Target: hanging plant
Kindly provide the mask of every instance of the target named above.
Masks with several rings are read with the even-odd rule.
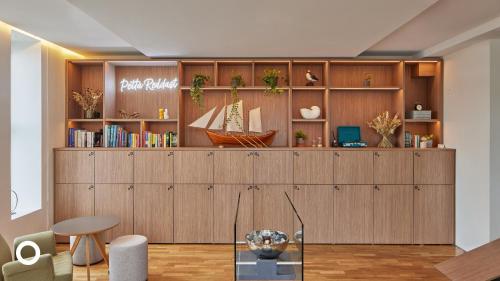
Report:
[[[195,74],[193,78],[191,83],[190,94],[192,99],[194,103],[200,107],[203,107],[203,89],[202,89],[205,85],[206,82],[209,81],[210,77],[206,75],[200,74]]]
[[[266,95],[279,95],[283,93],[285,91],[282,89],[278,89],[278,82],[280,78],[280,70],[274,69],[265,69],[264,71],[264,75],[262,79],[266,86],[264,93]],[[282,80],[285,77],[281,77]]]
[[[245,87],[245,83],[241,75],[237,74],[239,75],[232,76],[231,79],[231,93],[232,105],[230,114],[227,119],[229,121],[232,119],[234,119],[238,127],[243,131],[243,128],[238,119],[238,103],[240,100],[238,94],[238,87]]]

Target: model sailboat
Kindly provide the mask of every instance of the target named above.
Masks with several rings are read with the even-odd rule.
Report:
[[[248,134],[244,130],[243,107],[243,101],[241,100],[237,102],[236,107],[232,104],[228,106],[224,106],[206,131],[209,138],[214,145],[235,145],[247,147],[266,147],[272,144],[276,131],[272,130],[262,134],[261,112],[260,107],[249,110],[249,121]],[[216,106],[188,126],[192,127],[206,129],[216,109]],[[235,112],[230,111],[232,108],[236,108]],[[225,133],[221,133],[216,131],[225,131]],[[250,132],[255,134],[249,134]]]

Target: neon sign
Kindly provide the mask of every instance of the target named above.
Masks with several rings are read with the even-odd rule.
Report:
[[[168,80],[165,78],[161,78],[155,79],[151,78],[147,78],[141,81],[137,78],[132,80],[122,79],[120,83],[120,92],[129,91],[150,91],[150,92],[154,91],[158,91],[177,88],[179,83],[177,78],[172,80]]]

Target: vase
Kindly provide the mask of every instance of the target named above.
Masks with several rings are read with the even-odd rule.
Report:
[[[393,145],[389,139],[389,135],[382,135],[382,140],[379,142],[378,147],[381,148],[392,148],[393,146]]]
[[[93,110],[85,110],[84,113],[84,119],[93,119],[95,114],[95,111]]]
[[[305,145],[305,140],[302,138],[296,138],[296,146],[299,147],[304,147]]]

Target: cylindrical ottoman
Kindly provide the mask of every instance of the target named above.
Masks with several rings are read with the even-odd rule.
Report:
[[[148,277],[148,242],[146,237],[138,235],[128,235],[126,236],[118,237],[110,243],[109,252],[109,281],[145,281]]]
[[[75,265],[86,265],[86,236],[82,236],[80,241],[72,257],[73,263]],[[103,260],[103,258],[99,252],[96,245],[94,240],[90,238],[90,264],[95,264]],[[76,239],[76,236],[70,236],[70,248],[72,247]],[[103,241],[102,236],[104,234],[99,234],[99,238]]]

